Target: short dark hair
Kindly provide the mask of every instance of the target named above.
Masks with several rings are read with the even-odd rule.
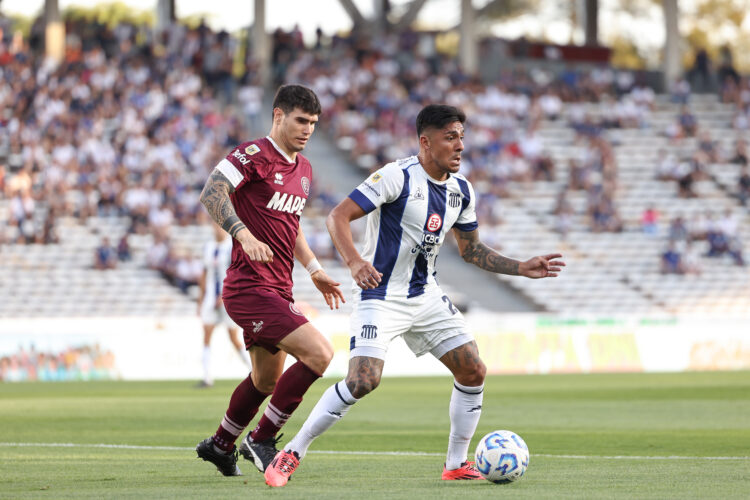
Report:
[[[286,114],[291,113],[295,108],[299,108],[304,112],[313,115],[320,115],[322,110],[318,97],[312,90],[306,87],[299,85],[290,84],[281,86],[274,97],[273,108],[280,108]]]
[[[419,113],[416,120],[416,125],[418,137],[427,129],[432,128],[440,129],[453,122],[458,121],[463,124],[466,120],[466,114],[461,110],[453,106],[439,104],[432,104],[424,107]]]

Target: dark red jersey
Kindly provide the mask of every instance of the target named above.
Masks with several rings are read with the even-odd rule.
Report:
[[[312,170],[309,161],[298,153],[294,162],[267,137],[239,145],[216,166],[234,185],[235,191],[230,197],[236,213],[249,230],[258,240],[267,244],[274,254],[273,261],[269,264],[250,260],[237,240],[233,241],[232,260],[224,282],[223,296],[230,297],[238,294],[248,287],[259,287],[274,290],[287,300],[292,301],[292,271],[294,263],[294,251],[300,218],[309,194],[312,180]]]

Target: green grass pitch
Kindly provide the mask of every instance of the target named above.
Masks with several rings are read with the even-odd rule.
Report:
[[[192,382],[115,382],[0,384],[0,498],[329,498],[430,498],[556,498],[657,498],[749,498],[750,486],[750,372],[717,373],[518,376],[492,376],[487,379],[482,417],[470,453],[480,436],[495,429],[510,429],[521,435],[530,446],[531,460],[526,476],[516,483],[498,486],[485,481],[443,483],[439,480],[447,441],[451,378],[385,378],[379,389],[356,405],[343,420],[317,441],[286,488],[271,490],[250,463],[240,459],[244,477],[223,478],[210,464],[195,458],[195,443],[213,433],[224,412],[235,382],[226,381],[209,390],[192,389]],[[284,430],[284,444],[295,433],[322,392],[335,380],[318,380]],[[93,446],[51,446],[44,443],[103,444],[145,446],[141,448],[109,448]],[[422,452],[408,455],[351,452]]]

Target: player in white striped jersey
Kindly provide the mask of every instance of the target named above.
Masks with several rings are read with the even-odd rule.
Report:
[[[204,334],[202,361],[204,377],[197,387],[210,387],[214,384],[211,372],[211,349],[210,345],[213,332],[216,326],[222,325],[226,327],[231,342],[246,366],[251,369],[251,361],[243,343],[240,339],[238,325],[230,318],[222,302],[221,293],[226,271],[231,263],[232,245],[232,239],[218,224],[213,223],[213,238],[205,243],[203,254],[203,271],[199,279],[198,313],[202,322]]]
[[[401,336],[417,356],[428,352],[440,360],[455,376],[450,404],[451,427],[447,455],[442,480],[481,479],[473,463],[467,461],[468,446],[479,420],[486,368],[479,356],[476,342],[467,330],[463,317],[440,288],[435,277],[435,261],[448,230],[453,229],[463,260],[491,272],[535,278],[556,277],[564,264],[559,253],[540,256],[522,262],[502,256],[479,241],[475,208],[476,198],[471,184],[458,173],[463,145],[465,114],[452,106],[428,105],[417,116],[417,130],[420,147],[418,155],[389,164],[374,173],[332,211],[326,221],[333,240],[354,278],[355,298],[350,326],[350,363],[347,378],[335,384],[324,393],[299,432],[265,471],[266,482],[272,486],[283,486],[296,468],[312,441],[344,416],[354,403],[378,386],[388,346],[393,338]],[[367,215],[364,251],[359,253],[353,244],[350,222]]]
[[[389,164],[372,175],[350,194],[350,199],[368,214],[362,259],[371,263],[383,275],[378,287],[355,291],[355,296],[363,300],[376,299],[395,300],[410,299],[421,296],[437,286],[434,264],[440,248],[449,230],[455,228],[464,231],[476,230],[475,197],[471,185],[461,174],[455,174],[440,182],[431,178],[424,169],[416,155]]]

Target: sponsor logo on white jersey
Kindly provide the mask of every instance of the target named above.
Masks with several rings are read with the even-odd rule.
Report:
[[[268,203],[266,207],[267,208],[288,213],[293,213],[300,216],[306,203],[306,198],[276,191]]]
[[[435,232],[439,231],[442,226],[442,219],[440,215],[436,213],[434,213],[429,216],[426,226],[426,229],[431,232]]]
[[[412,254],[419,252],[427,259],[431,258],[435,253],[435,247],[440,245],[441,242],[440,235],[428,232],[424,232],[422,235],[421,243],[417,244],[414,248],[410,249]]]
[[[380,191],[379,191],[372,185],[367,181],[365,181],[363,185],[370,191],[379,197],[381,196]]]

